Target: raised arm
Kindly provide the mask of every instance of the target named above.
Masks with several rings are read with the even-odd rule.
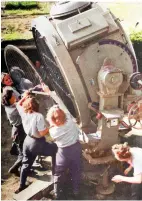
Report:
[[[24,101],[28,98],[29,94],[29,91],[25,91],[27,92],[24,92],[23,97],[16,103],[19,104],[21,106],[22,106]]]
[[[42,88],[45,93],[48,93],[46,94],[50,96],[50,92],[51,92],[48,86],[43,83],[42,84]]]

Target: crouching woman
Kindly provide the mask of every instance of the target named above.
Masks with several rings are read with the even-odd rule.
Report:
[[[124,172],[125,175],[127,175],[133,167],[134,169],[134,176],[132,177],[123,176],[119,175],[115,175],[112,179],[112,181],[117,182],[115,183],[124,182],[131,183],[132,185],[132,197],[131,195],[132,200],[141,200],[142,198],[142,149],[137,147],[132,147],[134,148],[129,147],[127,143],[123,143],[125,144],[117,144],[112,146],[112,151],[114,154],[115,158],[119,161],[123,161],[128,163],[129,165],[129,166]]]
[[[79,187],[81,176],[81,146],[79,142],[78,128],[74,121],[73,120],[70,114],[65,114],[63,110],[57,105],[53,105],[48,112],[47,117],[47,121],[49,122],[50,126],[50,127],[49,131],[51,136],[55,141],[58,147],[58,150],[56,156],[56,161],[54,179],[54,191],[56,198],[57,199],[61,199],[61,196],[64,195],[65,191],[63,185],[65,182],[65,177],[67,169],[68,169],[71,175],[73,190],[73,196],[78,199],[79,193]]]

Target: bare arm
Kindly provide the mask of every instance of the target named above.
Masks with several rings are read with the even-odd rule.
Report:
[[[130,165],[126,170],[125,168],[124,174],[126,175],[131,171],[133,167]]]
[[[40,136],[42,136],[42,137],[46,135],[47,134],[49,134],[49,128],[44,129],[46,130],[40,131],[39,132]]]
[[[142,174],[139,174],[133,177],[125,177],[124,175],[123,180],[124,182],[133,183],[140,184],[142,181]]]
[[[26,91],[23,95],[22,99],[19,100],[18,103],[21,107],[22,106],[24,101],[26,100],[29,94],[29,91]]]
[[[119,175],[115,175],[112,179],[112,181],[113,181],[117,183],[124,182],[136,184],[140,184],[142,181],[142,173],[139,174],[133,177],[128,177]]]
[[[44,84],[42,84],[42,88],[45,93],[48,93],[46,94],[50,96],[50,90],[48,86]]]

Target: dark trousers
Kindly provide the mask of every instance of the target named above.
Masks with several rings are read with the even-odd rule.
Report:
[[[54,173],[55,160],[57,149],[57,147],[55,143],[50,143],[46,142],[46,141],[44,137],[35,139],[29,136],[28,135],[25,139],[23,147],[23,155],[22,166],[20,176],[20,187],[24,187],[26,182],[27,177],[30,169],[34,161],[37,156],[38,155],[47,156],[51,156],[52,158],[52,172]]]
[[[132,200],[142,200],[142,183],[140,184],[133,184],[131,185],[132,193],[132,197],[131,195]]]
[[[12,129],[12,136],[16,136],[15,140],[14,140],[17,147],[18,157],[16,161],[13,166],[13,168],[19,169],[17,168],[19,167],[22,165],[23,153],[23,146],[24,140],[26,136],[25,131],[24,133],[23,125],[21,124],[18,126],[13,126]]]
[[[64,182],[65,184],[66,177],[66,173],[68,169],[69,169],[72,181],[73,191],[74,193],[78,193],[79,191],[79,186],[81,178],[81,146],[79,142],[76,143],[68,147],[60,148],[59,147],[56,156],[56,161],[54,179],[54,191],[57,196],[61,193],[59,192],[64,190],[63,187]]]

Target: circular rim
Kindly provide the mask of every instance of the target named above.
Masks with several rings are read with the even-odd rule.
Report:
[[[31,68],[31,72],[34,72],[35,78],[36,79],[32,80],[30,79],[35,85],[40,84],[40,83],[42,80],[41,76],[40,76],[36,70],[35,71],[34,65],[28,57],[17,47],[13,45],[7,45],[4,50],[4,56],[6,65],[9,73],[10,73],[10,68],[11,70],[12,64],[11,66],[7,60],[7,54],[9,50],[15,52],[20,55],[27,64],[29,68],[29,71]],[[20,67],[18,64],[17,67],[19,67],[20,69]],[[30,78],[27,76],[26,76],[28,79]],[[16,67],[16,62],[15,61],[15,65]],[[25,72],[23,69],[23,68],[21,69]]]
[[[132,74],[130,78],[130,85],[133,89],[137,90],[141,90],[142,89],[142,85],[141,85],[138,83],[137,82],[139,78],[140,75],[141,77],[140,78],[142,81],[142,73],[138,72],[136,72]]]
[[[142,129],[142,125],[141,120],[138,120],[136,118],[134,124],[132,124],[131,120],[134,115],[135,114],[132,115],[130,114],[137,111],[138,107],[138,103],[135,103],[131,108],[129,111],[128,115],[128,119],[130,126],[136,129],[141,130]],[[136,125],[138,121],[139,122],[141,126],[139,129]],[[132,116],[132,117],[131,118],[131,116]]]
[[[62,17],[78,12],[78,10],[82,10],[87,7],[92,3],[90,2],[83,2],[67,1],[63,1],[65,2],[60,3],[62,2],[59,2],[55,5],[52,6],[50,12],[50,16],[52,16],[54,18],[58,18]]]

